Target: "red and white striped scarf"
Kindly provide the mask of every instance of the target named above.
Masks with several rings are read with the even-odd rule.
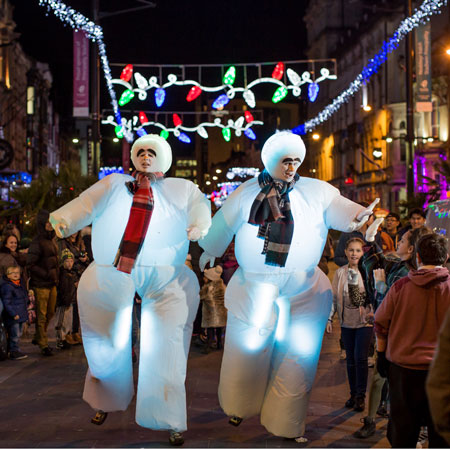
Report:
[[[131,273],[138,255],[142,247],[152,215],[154,206],[154,199],[151,184],[163,178],[164,174],[160,172],[151,173],[139,172],[135,171],[132,175],[136,181],[126,183],[127,187],[133,195],[133,200],[126,228],[114,261],[114,266],[120,271],[127,273]]]

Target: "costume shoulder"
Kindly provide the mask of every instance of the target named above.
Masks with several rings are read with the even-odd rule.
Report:
[[[332,194],[334,196],[339,194],[339,190],[328,182],[314,178],[306,177],[301,176],[299,181],[296,183],[295,188],[303,191],[312,192],[321,192],[328,195]]]
[[[180,188],[181,187],[193,189],[193,188],[197,188],[197,185],[191,181],[186,179],[181,178],[167,177],[168,178],[164,178],[163,183],[167,185],[167,186]]]

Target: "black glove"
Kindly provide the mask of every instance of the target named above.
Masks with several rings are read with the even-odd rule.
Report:
[[[387,378],[388,374],[389,366],[390,362],[386,359],[386,356],[384,351],[382,352],[378,351],[377,354],[377,358],[376,367],[378,372],[383,378]]]

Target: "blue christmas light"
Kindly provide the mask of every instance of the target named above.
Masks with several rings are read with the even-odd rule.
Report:
[[[244,131],[244,135],[248,138],[252,140],[254,140],[256,139],[256,135],[255,134],[251,128],[249,128]]]
[[[387,59],[388,54],[394,51],[405,37],[409,33],[415,28],[429,21],[432,16],[441,12],[441,8],[447,5],[447,0],[424,0],[420,7],[416,9],[413,15],[404,19],[398,27],[391,38],[383,43],[380,51],[371,58],[368,63],[357,76],[347,89],[343,91],[313,119],[306,121],[302,129],[300,125],[292,130],[295,134],[302,134],[303,130],[307,132],[311,131],[317,126],[327,120],[340,109],[340,107],[359,91],[362,87],[380,67]]]
[[[140,128],[136,130],[137,135],[140,137],[144,136],[148,134],[144,128]]]
[[[308,87],[308,97],[311,102],[314,102],[317,98],[319,91],[319,86],[318,84],[314,82],[315,83],[310,83]]]
[[[297,128],[292,129],[292,132],[295,134],[302,135],[306,135],[306,131],[305,126],[306,125],[302,124],[296,127]]]
[[[162,88],[157,88],[155,91],[155,102],[157,107],[161,107],[163,104],[164,103],[166,94],[164,89]]]
[[[179,140],[184,143],[189,143],[187,144],[191,143],[191,140],[185,133],[181,132],[178,137]]]
[[[212,108],[221,110],[228,103],[230,99],[229,98],[226,94],[222,94],[213,102],[212,107]]]

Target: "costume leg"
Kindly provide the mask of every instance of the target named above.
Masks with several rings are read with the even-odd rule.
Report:
[[[261,423],[270,432],[275,435],[290,438],[302,436],[305,431],[305,420],[309,398],[315,375],[323,337],[332,301],[331,286],[329,280],[321,270],[317,269],[305,280],[311,287],[297,295],[292,295],[299,285],[294,274],[289,278],[282,293],[285,297],[277,301],[280,307],[280,317],[276,333],[276,343],[272,360],[272,370],[261,412]],[[288,313],[283,311],[290,308],[290,319]]]
[[[135,287],[131,277],[112,266],[101,266],[93,263],[84,272],[80,280],[78,288],[78,302],[80,319],[83,336],[83,344],[89,367],[85,383],[83,398],[92,408],[106,412],[122,410],[126,410],[134,394],[131,352],[131,319],[133,299]]]
[[[196,275],[184,265],[178,267],[140,268],[136,278],[137,289],[142,298],[141,313],[141,327],[139,377],[136,407],[136,422],[143,427],[154,429],[168,429],[180,432],[187,430],[185,380],[188,354],[193,322],[197,311],[199,299],[199,287]],[[139,281],[143,272],[148,275],[143,283]]]
[[[275,301],[278,296],[278,286],[264,281],[264,275],[252,274],[245,274],[240,267],[235,273],[228,284],[225,296],[225,303],[228,311],[225,344],[222,362],[218,394],[221,407],[228,416],[236,416],[242,418],[248,418],[260,413],[269,375],[271,358],[273,347],[277,313]]]

